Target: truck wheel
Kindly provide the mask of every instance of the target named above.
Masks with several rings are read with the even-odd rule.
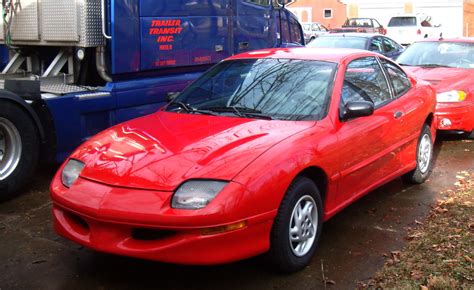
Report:
[[[13,196],[23,185],[27,183],[34,172],[38,163],[39,151],[39,136],[35,125],[29,115],[23,109],[9,101],[0,100],[0,200],[4,200]]]
[[[322,230],[323,208],[322,200],[317,187],[312,180],[305,177],[297,177],[290,186],[281,204],[273,225],[270,237],[270,249],[268,256],[275,267],[280,271],[286,273],[294,272],[302,269],[309,264],[314,254]]]

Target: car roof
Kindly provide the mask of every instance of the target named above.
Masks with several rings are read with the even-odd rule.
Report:
[[[457,37],[453,38],[427,38],[416,41],[417,42],[450,42],[469,43],[474,43],[474,37]]]
[[[352,56],[356,57],[371,56],[379,56],[378,54],[368,51],[355,49],[339,48],[321,48],[299,47],[293,48],[281,48],[263,49],[244,53],[233,56],[226,60],[247,59],[258,59],[262,58],[275,59],[285,59],[308,60],[326,61],[329,62],[339,63]]]

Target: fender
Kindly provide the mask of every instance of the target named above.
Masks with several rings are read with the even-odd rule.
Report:
[[[45,143],[46,142],[46,138],[44,128],[42,124],[38,115],[28,103],[23,99],[17,95],[9,91],[5,90],[0,90],[0,100],[5,99],[11,101],[27,111],[25,112],[27,112],[30,116],[33,120],[37,128],[40,135],[41,143]]]

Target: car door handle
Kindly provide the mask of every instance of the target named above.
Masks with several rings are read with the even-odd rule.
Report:
[[[404,114],[400,111],[398,111],[394,113],[394,118],[396,119],[400,119],[403,115]]]

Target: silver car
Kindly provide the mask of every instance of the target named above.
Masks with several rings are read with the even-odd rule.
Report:
[[[312,22],[308,23],[302,23],[303,30],[304,34],[305,42],[308,43],[315,39],[321,35],[330,33],[328,28],[327,28],[323,25],[319,23],[315,22]]]

